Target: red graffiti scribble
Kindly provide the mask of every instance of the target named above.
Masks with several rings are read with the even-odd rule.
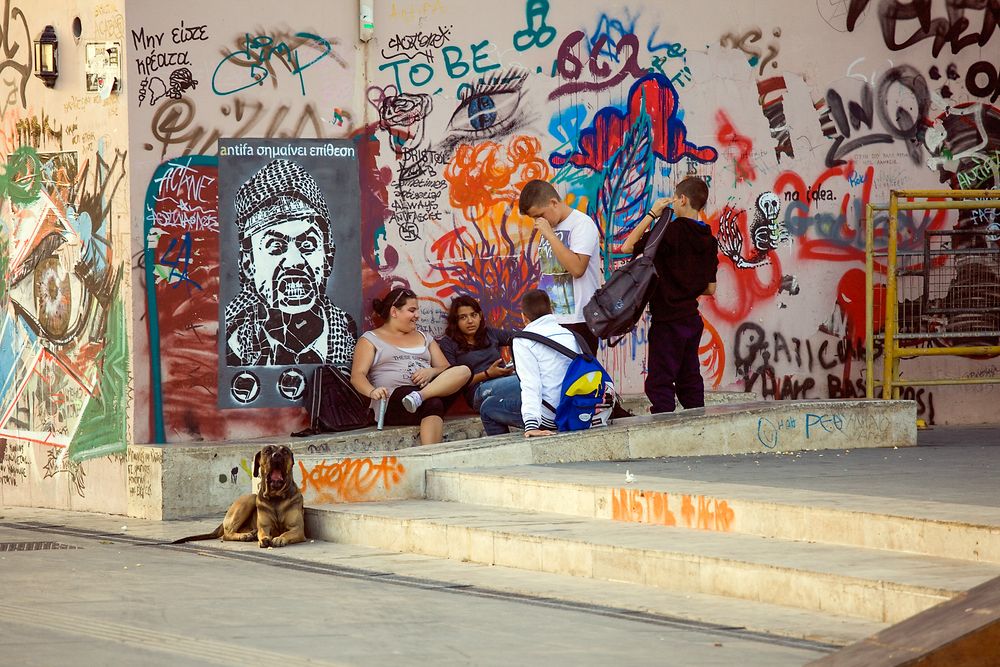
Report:
[[[776,254],[771,253],[768,263],[751,269],[737,269],[725,256],[720,260],[718,270],[719,274],[718,281],[720,287],[713,298],[701,301],[705,310],[715,318],[730,324],[736,324],[745,320],[755,305],[769,300],[777,294],[781,285],[782,277],[780,261]],[[708,222],[718,239],[720,222],[725,215],[735,220],[741,236],[749,238],[747,216],[746,211],[733,209],[727,206],[712,215]],[[766,278],[761,279],[762,271]]]
[[[863,340],[865,335],[866,285],[865,271],[854,268],[845,272],[838,283],[836,302],[846,317],[848,340],[855,341]],[[876,307],[873,312],[873,330],[877,332],[882,331],[884,327],[884,307]],[[874,285],[875,293],[874,304],[885,304],[885,285]]]
[[[492,142],[484,142],[472,145],[462,145],[457,148],[455,155],[444,170],[444,177],[450,183],[449,198],[451,205],[467,212],[469,218],[475,222],[490,208],[497,204],[508,204],[513,207],[523,186],[530,180],[538,179],[547,180],[551,174],[550,168],[541,156],[541,144],[537,138],[528,136],[516,136],[505,146]]]
[[[371,458],[353,459],[349,458],[329,463],[324,460],[307,470],[305,462],[299,461],[301,476],[301,491],[309,503],[337,503],[370,501],[383,499],[393,487],[400,483],[406,472],[406,467],[393,456],[384,456],[377,462]]]
[[[670,508],[671,495],[677,503],[677,495],[664,492],[620,488],[613,489],[611,495],[612,519],[621,521],[654,524],[674,527],[681,525],[685,527],[703,530],[727,532],[731,530],[735,521],[735,513],[727,501],[698,495],[695,501],[691,495],[680,495],[680,508],[681,524],[678,523],[677,516]]]
[[[721,383],[725,369],[726,357],[724,344],[717,330],[708,320],[703,317],[704,328],[703,341],[699,347],[699,355],[701,366],[707,373],[706,379],[713,388],[718,388]],[[704,340],[707,334],[708,339]]]
[[[551,165],[559,169],[567,164],[602,171],[608,161],[622,145],[624,137],[630,128],[636,123],[644,108],[652,120],[653,150],[656,155],[668,163],[675,163],[686,157],[702,163],[716,161],[718,153],[713,147],[700,147],[687,141],[685,124],[676,116],[679,109],[677,92],[667,77],[657,72],[635,82],[629,90],[627,115],[614,107],[607,107],[598,111],[591,126],[580,133],[577,151],[565,154],[553,153],[550,159]]]
[[[721,146],[730,149],[735,155],[736,181],[740,182],[745,180],[752,181],[756,179],[756,172],[751,162],[751,157],[753,146],[752,140],[748,137],[739,133],[735,128],[727,114],[720,109],[715,117],[718,126],[716,137]]]
[[[220,266],[218,216],[218,168],[214,165],[177,166],[163,176],[152,212],[155,227],[160,230],[155,257],[160,261],[171,240],[188,235],[193,249],[193,260],[188,270],[190,282],[168,280],[162,272],[156,284],[156,314],[158,319],[163,421],[167,441],[185,441],[194,439],[221,440],[248,437],[266,427],[269,431],[301,428],[304,418],[300,409],[271,410],[259,409],[234,411],[217,409]],[[150,413],[150,430],[155,415]],[[196,283],[201,289],[192,288],[191,283]]]
[[[379,168],[377,161],[381,150],[381,144],[375,137],[377,123],[361,128],[351,135],[357,140],[361,199],[361,264],[363,302],[367,304],[386,293],[395,286],[408,286],[407,281],[393,273],[399,263],[399,251],[386,243],[381,249],[383,268],[378,265],[376,248],[377,238],[385,238],[385,223],[391,214],[387,205],[389,198],[388,189],[392,181],[392,170],[388,166]],[[377,326],[372,313],[365,308],[362,329],[367,330]]]

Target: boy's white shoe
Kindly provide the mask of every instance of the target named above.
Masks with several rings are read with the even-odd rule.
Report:
[[[612,410],[612,406],[608,405],[598,405],[596,411],[591,420],[591,426],[609,426]]]

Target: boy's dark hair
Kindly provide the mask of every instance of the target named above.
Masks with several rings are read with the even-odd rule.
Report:
[[[531,208],[548,204],[551,199],[562,199],[555,188],[548,182],[540,179],[536,179],[528,182],[521,191],[519,198],[519,210],[522,215],[526,215]]]
[[[538,289],[533,289],[525,293],[521,300],[521,305],[522,313],[529,321],[533,321],[547,314],[551,314],[552,310],[550,299],[548,295],[545,291]]]
[[[694,176],[690,176],[679,182],[675,188],[674,192],[675,196],[683,195],[687,197],[691,207],[698,211],[702,211],[707,203],[708,195],[708,187],[706,182],[701,178]]]

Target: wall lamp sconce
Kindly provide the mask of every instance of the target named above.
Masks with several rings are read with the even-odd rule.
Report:
[[[58,74],[58,40],[53,26],[49,25],[41,32],[40,38],[34,41],[34,75],[41,79],[47,87],[54,87]]]

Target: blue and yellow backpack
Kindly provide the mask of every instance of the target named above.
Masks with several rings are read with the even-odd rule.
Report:
[[[573,332],[582,351],[578,353],[544,336],[531,332],[520,331],[513,336],[538,342],[572,359],[563,379],[559,404],[553,407],[543,400],[543,405],[554,412],[558,431],[576,431],[590,428],[598,406],[604,401],[610,376],[602,365],[590,351],[587,342],[578,333]]]

